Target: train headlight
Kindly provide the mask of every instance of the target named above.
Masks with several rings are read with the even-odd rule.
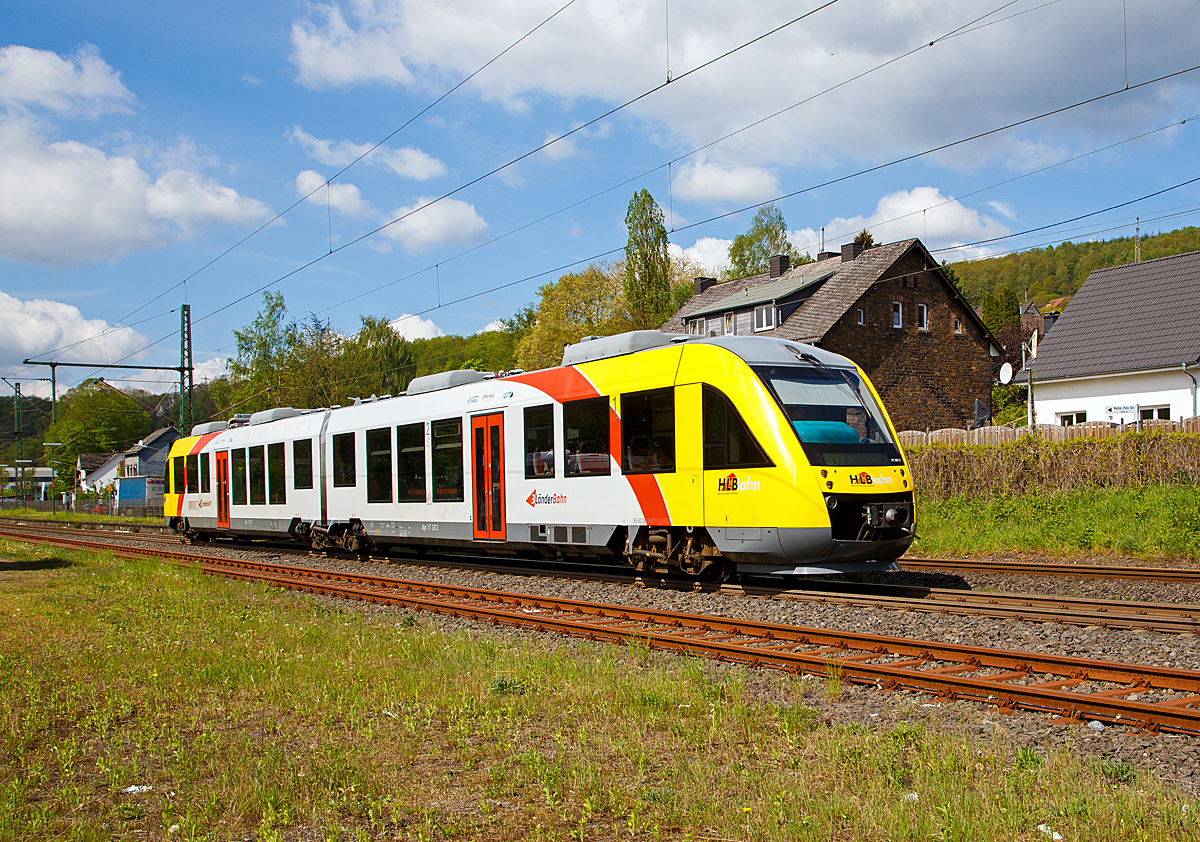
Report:
[[[836,508],[838,504],[838,501],[835,495],[829,494],[831,495],[825,495],[825,501],[829,509],[832,510]]]
[[[908,521],[909,514],[907,508],[888,508],[884,515],[884,522],[891,526],[904,526]]]

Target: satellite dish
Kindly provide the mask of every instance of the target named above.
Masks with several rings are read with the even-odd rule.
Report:
[[[1013,368],[1010,362],[1005,362],[1001,367],[999,376],[1000,380],[1003,385],[1008,385],[1012,382],[1013,376]]]

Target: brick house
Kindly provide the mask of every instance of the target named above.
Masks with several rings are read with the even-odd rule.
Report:
[[[816,345],[854,360],[867,373],[882,396],[897,430],[971,426],[975,400],[989,401],[994,362],[1001,352],[999,344],[920,241],[912,239],[865,249],[848,243],[840,253],[821,253],[817,261],[791,268],[787,257],[772,257],[770,272],[720,283],[706,277],[695,279],[695,295],[661,327],[667,333],[767,335]]]

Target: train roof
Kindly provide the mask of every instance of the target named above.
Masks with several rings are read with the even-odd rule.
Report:
[[[850,359],[812,345],[766,336],[725,336],[705,337],[689,335],[667,334],[660,331],[646,330],[628,332],[606,337],[586,337],[578,343],[566,346],[563,356],[563,366],[572,365],[646,351],[678,344],[707,344],[724,348],[750,364],[794,365],[797,361],[832,366],[854,366]],[[800,354],[807,354],[810,359],[799,359]]]

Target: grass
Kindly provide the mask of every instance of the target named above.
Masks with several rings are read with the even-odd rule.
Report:
[[[908,840],[1038,839],[1041,823],[1073,840],[1200,838],[1200,803],[1124,764],[1086,764],[1067,751],[1047,751],[1035,762],[1003,741],[973,742],[907,721],[893,728],[829,725],[805,704],[804,680],[769,678],[788,705],[757,702],[742,671],[700,660],[560,639],[446,630],[424,615],[332,607],[305,595],[215,578],[151,560],[131,562],[0,541],[0,672],[0,840],[58,838],[283,839],[603,839]]]
[[[975,554],[1017,551],[1053,555],[1068,555],[1086,553],[1118,554],[1147,559],[1160,559],[1166,557],[1200,558],[1200,489],[1187,486],[1150,486],[1142,488],[1081,490],[1055,495],[1038,494],[988,498],[956,498],[933,502],[917,499],[918,540],[913,547],[913,554]]]
[[[7,509],[0,510],[0,517],[12,517],[26,519],[40,519],[58,521],[108,522],[126,524],[140,524],[161,523],[163,519],[143,516],[108,515],[62,511],[54,513],[25,508]]]

